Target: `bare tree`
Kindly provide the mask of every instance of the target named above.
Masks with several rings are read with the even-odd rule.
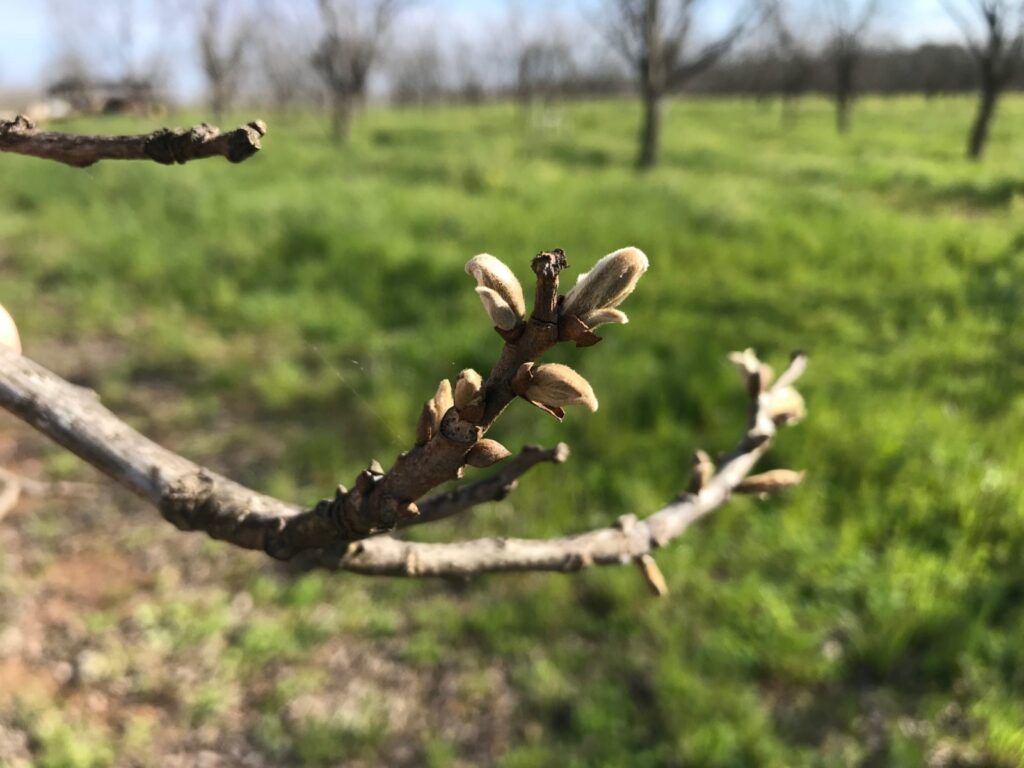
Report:
[[[65,68],[61,74],[90,78],[104,78],[129,82],[154,82],[164,79],[168,66],[170,40],[158,35],[153,43],[144,47],[139,42],[149,28],[167,26],[174,19],[175,5],[154,0],[96,0],[87,4],[70,0],[48,0],[50,20],[55,32],[57,58]],[[73,63],[78,71],[70,71]]]
[[[807,40],[801,37],[799,22],[795,20],[793,9],[779,0],[772,3],[768,26],[779,62],[778,85],[782,100],[782,123],[791,123],[795,117],[797,100],[809,89],[813,81],[815,64],[814,57]]]
[[[717,37],[698,46],[694,41],[701,0],[607,0],[607,22],[605,28],[612,45],[624,56],[634,75],[643,101],[643,114],[637,166],[644,169],[654,166],[657,161],[660,141],[662,99],[669,90],[680,87],[696,75],[711,67],[724,57],[761,14],[763,4],[751,1],[743,4],[726,30]]]
[[[407,44],[391,59],[389,68],[392,98],[396,104],[421,106],[439,101],[443,96],[445,89],[445,62],[441,46],[432,34],[427,33],[418,39]]]
[[[864,0],[858,5],[857,0],[829,0],[826,10],[830,28],[830,34],[827,51],[832,64],[834,77],[833,90],[836,108],[836,126],[839,133],[847,133],[850,127],[850,118],[856,87],[856,73],[863,49],[863,39],[881,6],[880,0]]]
[[[750,474],[781,428],[804,417],[804,401],[793,385],[806,369],[807,357],[798,352],[778,379],[749,349],[729,356],[740,372],[747,396],[747,423],[738,446],[715,463],[702,451],[696,452],[687,490],[648,517],[624,516],[612,526],[552,539],[489,539],[435,544],[399,540],[394,535],[402,528],[443,519],[506,496],[529,469],[541,462],[565,463],[569,449],[562,444],[549,450],[526,446],[518,456],[485,435],[512,402],[521,400],[561,420],[570,405],[596,411],[597,398],[589,383],[577,372],[561,364],[537,364],[540,356],[562,341],[588,348],[601,340],[593,331],[600,325],[626,323],[628,319],[618,307],[634,290],[649,264],[644,253],[630,246],[603,257],[565,296],[559,294],[560,275],[569,265],[562,250],[542,251],[530,261],[536,281],[532,311],[528,316],[523,288],[509,267],[487,253],[472,258],[465,267],[502,342],[501,351],[487,378],[470,369],[462,370],[454,385],[445,378],[420,412],[412,447],[401,453],[387,471],[375,460],[356,477],[352,489],[341,487],[308,510],[250,490],[145,438],[106,409],[94,393],[73,385],[21,354],[14,325],[0,334],[0,405],[160,509],[162,516],[182,530],[201,530],[213,537],[285,560],[312,552],[327,566],[366,574],[416,576],[463,576],[496,571],[575,571],[589,566],[636,564],[654,593],[665,594],[666,584],[652,553],[682,535],[690,525],[723,506],[734,493],[770,494],[800,483],[803,473],[777,469],[757,475]],[[53,159],[83,166],[91,150],[93,161],[111,156],[109,146],[126,145],[132,157],[147,157],[137,151],[139,137],[81,137],[25,131],[14,149],[5,141],[12,125],[0,122],[0,149]],[[504,462],[496,474],[436,494],[437,486],[463,477],[467,467],[484,468]],[[19,483],[4,472],[0,476],[0,510],[17,502]]]
[[[978,68],[980,87],[978,109],[968,139],[967,156],[975,160],[980,159],[987,143],[991,122],[995,114],[999,98],[1009,82],[1020,66],[1024,41],[1024,2],[1005,0],[964,0],[962,5],[977,18],[974,22],[953,0],[943,0],[944,7],[962,30]]]
[[[313,55],[313,65],[326,87],[330,103],[332,134],[337,142],[347,141],[354,110],[365,98],[369,73],[379,57],[382,42],[402,7],[407,4],[401,0],[317,0],[323,35]]]
[[[271,0],[262,0],[255,20],[254,43],[258,59],[252,84],[258,99],[271,106],[281,117],[295,104],[313,104],[320,99],[322,90],[317,73],[309,66],[313,53],[316,28],[309,18],[300,15],[293,6],[280,4]]]
[[[253,42],[253,22],[230,5],[229,0],[202,0],[196,10],[196,38],[201,60],[202,69],[208,83],[210,108],[218,123],[239,90],[246,56]]]

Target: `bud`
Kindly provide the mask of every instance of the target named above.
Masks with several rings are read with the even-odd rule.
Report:
[[[521,318],[497,292],[492,289],[484,287],[477,287],[476,291],[493,325],[502,330],[508,331],[513,329]]]
[[[436,406],[432,398],[431,400],[426,402],[422,410],[417,424],[415,445],[424,445],[430,441],[437,432],[437,426],[441,420],[436,410]]]
[[[465,266],[465,271],[477,281],[478,291],[493,321],[494,317],[480,289],[484,288],[494,292],[501,300],[499,306],[503,304],[512,312],[516,322],[525,316],[525,300],[521,285],[509,267],[491,254],[481,254],[470,259]],[[506,327],[495,321],[495,325],[508,331],[514,325]]]
[[[582,376],[568,366],[561,364],[553,363],[534,367],[531,372],[532,377],[525,393],[527,399],[548,406],[561,407],[571,405],[582,405],[592,412],[598,410],[598,402],[591,386]]]
[[[767,414],[777,425],[790,425],[798,423],[806,416],[806,408],[804,400],[797,390],[792,387],[786,386],[781,388],[777,387],[767,393],[767,402],[764,409]]]
[[[6,346],[18,354],[21,354],[22,350],[19,334],[15,323],[12,317],[1,304],[0,306],[0,346]]]
[[[616,307],[632,293],[639,279],[648,268],[649,262],[645,254],[635,247],[627,247],[614,252],[600,259],[590,271],[579,276],[576,286],[566,295],[562,311],[582,318],[592,312]]]
[[[806,371],[808,363],[808,357],[806,353],[798,351],[793,354],[789,365],[780,376],[776,384],[776,388],[788,387],[795,383],[803,374]]]
[[[481,375],[473,369],[466,369],[461,371],[455,385],[454,396],[454,404],[457,409],[461,411],[473,401],[479,394],[481,390],[483,381]]]
[[[729,361],[735,365],[744,383],[750,389],[752,396],[767,390],[774,378],[774,371],[770,366],[760,361],[753,349],[748,348],[740,352],[731,352],[728,356]],[[757,376],[756,383],[753,377]]]
[[[604,324],[626,324],[629,322],[628,317],[624,312],[614,308],[605,308],[586,313],[581,319],[591,330]]]
[[[698,493],[709,484],[714,475],[715,467],[709,455],[704,450],[697,450],[693,458],[691,473],[691,480],[689,490],[690,493]]]
[[[653,595],[660,597],[666,596],[669,590],[665,579],[654,558],[649,554],[645,553],[639,557],[636,561],[640,568],[644,578]]]
[[[428,405],[436,420],[433,426],[433,433],[436,434],[440,429],[441,419],[454,404],[452,389],[449,379],[443,379],[439,384],[436,393]]]
[[[749,377],[759,370],[760,362],[752,348],[748,348],[742,351],[738,351],[730,352],[727,359],[737,368],[745,384]]]
[[[778,469],[747,477],[735,487],[735,492],[765,495],[778,492],[801,483],[806,473],[785,469]]]
[[[501,444],[494,440],[490,439],[482,439],[471,448],[466,457],[466,463],[473,467],[482,468],[488,467],[501,460],[506,458],[511,455],[511,452]]]

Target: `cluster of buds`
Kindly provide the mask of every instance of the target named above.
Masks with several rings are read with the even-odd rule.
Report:
[[[806,416],[806,406],[803,398],[793,385],[807,368],[807,356],[802,353],[794,354],[788,367],[776,380],[772,368],[757,357],[753,350],[749,348],[740,352],[732,352],[728,359],[738,370],[747,388],[752,405],[751,419],[747,435],[747,447],[763,444],[780,427],[796,424]],[[802,482],[805,473],[786,469],[777,469],[744,478],[733,490],[737,492],[765,496],[781,492]],[[698,494],[712,482],[717,468],[704,451],[697,451],[693,463],[689,493]]]
[[[5,346],[20,354],[22,350],[19,334],[15,322],[11,316],[1,304],[0,307],[0,346]]]
[[[611,323],[626,324],[629,317],[617,307],[632,293],[649,264],[646,254],[636,248],[627,246],[600,259],[590,271],[580,275],[576,284],[566,296],[558,298],[554,317],[534,318],[537,322],[553,323],[557,328],[557,341],[575,341],[578,346],[588,346],[601,340],[592,331],[599,326]],[[564,408],[573,405],[583,406],[592,412],[597,410],[598,401],[590,384],[579,373],[562,364],[536,365],[532,360],[521,364],[511,383],[514,392],[532,404],[560,419],[564,418]],[[519,338],[527,322],[523,289],[510,268],[491,254],[481,254],[471,259],[464,268],[477,282],[476,290],[491,321],[499,333],[512,344]],[[554,252],[564,262],[564,252]]]
[[[758,418],[770,420],[775,426],[790,426],[802,421],[806,414],[806,406],[802,396],[793,385],[806,369],[807,357],[804,353],[795,353],[790,364],[780,377],[775,381],[773,369],[759,360],[753,350],[749,348],[740,352],[734,352],[729,355],[729,360],[735,365],[748,388],[749,394],[756,402],[758,409]],[[767,435],[765,423],[754,427]]]

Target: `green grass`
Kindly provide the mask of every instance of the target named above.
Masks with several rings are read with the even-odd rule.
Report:
[[[568,465],[535,469],[510,499],[420,534],[432,539],[488,534],[547,535],[608,523],[625,512],[650,512],[681,489],[692,450],[730,448],[744,421],[742,393],[724,353],[751,345],[777,364],[794,348],[809,349],[808,421],[784,433],[765,465],[808,469],[807,484],[777,502],[736,501],[658,557],[673,594],[650,600],[634,570],[479,578],[468,585],[261,573],[240,576],[269,614],[226,639],[223,652],[238,671],[304,655],[331,633],[407,642],[406,661],[424,669],[466,653],[504,668],[523,702],[502,765],[920,765],[937,744],[982,754],[997,765],[1024,765],[1024,438],[1024,138],[1013,134],[1024,118],[1024,99],[1003,103],[989,154],[981,166],[961,158],[971,100],[864,100],[857,108],[852,136],[835,136],[827,103],[810,101],[795,126],[783,130],[776,110],[751,102],[672,102],[667,109],[662,166],[643,176],[631,170],[638,109],[631,101],[561,107],[558,129],[524,129],[511,107],[371,112],[359,120],[351,147],[330,146],[322,119],[272,122],[261,155],[236,168],[214,160],[178,168],[108,162],[83,171],[5,156],[0,201],[0,298],[21,325],[27,354],[48,348],[47,363],[61,369],[61,350],[96,350],[85,381],[148,432],[260,489],[310,503],[377,457],[386,465],[413,437],[418,409],[442,378],[470,366],[485,371],[500,348],[461,265],[482,250],[508,261],[525,281],[533,252],[561,246],[577,272],[613,248],[634,243],[651,256],[651,271],[624,307],[632,318],[595,349],[554,351],[590,379],[602,403],[596,415],[572,412],[563,426],[526,407],[512,409],[493,433],[508,446],[566,439],[575,451]],[[386,737],[322,723],[278,737],[275,748],[308,765],[329,765],[336,753],[372,754]],[[222,604],[201,620],[153,608],[155,623],[182,627],[185,647],[221,631]],[[436,765],[458,756],[446,741],[425,735],[423,753]],[[223,706],[214,688],[197,692],[196,718]],[[121,130],[124,124],[82,123],[77,129]],[[335,613],[311,619],[318,605]]]

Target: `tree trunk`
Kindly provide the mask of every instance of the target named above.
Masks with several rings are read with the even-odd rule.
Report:
[[[638,169],[648,169],[657,164],[660,136],[661,114],[661,106],[662,94],[658,91],[651,89],[645,89],[643,94],[644,112],[640,135],[640,148],[636,163]]]
[[[345,95],[341,94],[334,94],[331,100],[331,135],[335,143],[340,145],[348,142],[350,134],[352,115],[352,100]]]
[[[995,112],[999,95],[999,86],[992,80],[986,79],[983,84],[976,116],[969,138],[967,154],[971,160],[980,160],[984,152],[988,139],[990,124]]]
[[[850,124],[850,107],[851,99],[849,94],[844,92],[840,92],[836,94],[836,125],[837,131],[841,134],[845,134],[849,132]]]
[[[849,133],[850,126],[850,116],[854,94],[854,70],[856,63],[855,55],[848,51],[842,51],[837,54],[835,63],[836,71],[835,91],[836,105],[836,123],[837,131],[841,134]]]

